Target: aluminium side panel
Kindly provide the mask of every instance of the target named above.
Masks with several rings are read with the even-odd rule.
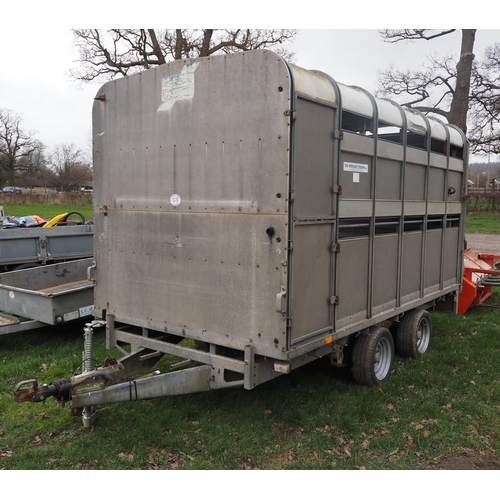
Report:
[[[336,108],[328,105],[298,96],[296,100],[296,108],[293,179],[292,230],[293,251],[291,253],[289,314],[290,340],[293,345],[309,337],[333,330],[333,317],[331,300],[333,283],[333,264],[332,245],[335,240],[334,185],[334,131]]]
[[[255,346],[256,353],[271,354],[282,351],[286,342],[286,308],[282,311],[277,299],[287,286],[288,194],[291,78],[288,67],[280,57],[267,50],[216,57],[178,61],[106,84],[98,93],[104,97],[95,103],[93,112],[95,189],[95,297],[96,317],[105,310],[118,321],[241,349],[248,344]]]
[[[68,321],[91,315],[92,310],[93,298],[93,283],[87,279],[87,269],[92,263],[92,258],[87,258],[15,271],[0,274],[0,310],[10,314],[26,317],[53,326],[61,321]]]
[[[16,265],[28,263],[42,263],[66,259],[77,259],[91,257],[93,253],[93,225],[76,225],[74,226],[58,226],[47,228],[42,227],[5,229],[0,231],[0,265]]]

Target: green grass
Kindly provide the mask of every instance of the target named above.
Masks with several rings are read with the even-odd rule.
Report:
[[[472,449],[486,457],[495,457],[500,445],[500,357],[498,308],[484,307],[461,316],[432,314],[434,326],[432,348],[426,355],[416,360],[397,358],[392,377],[381,387],[366,388],[354,383],[349,369],[333,369],[327,359],[319,360],[253,390],[233,389],[138,402],[114,404],[100,409],[97,423],[90,429],[84,429],[80,417],[71,417],[68,408],[62,408],[52,398],[44,404],[14,403],[12,393],[17,382],[34,377],[45,383],[70,374],[80,363],[83,340],[81,325],[0,336],[0,469],[268,469],[438,469],[441,457],[458,455],[465,449]],[[95,358],[102,361],[106,355],[104,333],[97,333],[95,339]],[[496,292],[489,305],[499,305],[500,294]]]
[[[467,215],[465,231],[467,232],[480,233],[500,233],[500,213],[489,213],[481,214],[469,214]]]
[[[49,205],[39,205],[7,204],[9,205],[3,204],[5,215],[19,217],[31,215],[36,215],[44,219],[48,220],[58,215],[65,213],[76,211],[82,213],[86,220],[93,220],[93,209],[91,205],[81,206]],[[77,216],[71,216],[71,219],[77,219]]]

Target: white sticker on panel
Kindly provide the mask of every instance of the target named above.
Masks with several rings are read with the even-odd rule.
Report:
[[[78,311],[71,311],[73,312],[65,313],[63,316],[63,320],[64,322],[68,322],[79,318],[79,316]]]
[[[170,196],[170,201],[171,205],[175,207],[179,206],[181,202],[181,198],[180,195],[176,194],[174,194]]]
[[[343,170],[345,171],[363,173],[368,173],[368,164],[363,164],[347,162],[344,162],[343,166]]]
[[[171,108],[177,100],[186,99],[191,99],[194,95],[194,73],[199,63],[192,63],[184,66],[180,74],[163,78],[161,88],[161,104],[158,109],[158,111],[166,111],[171,109]]]

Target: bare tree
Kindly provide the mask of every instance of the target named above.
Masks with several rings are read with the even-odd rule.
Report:
[[[487,48],[483,59],[476,60],[473,52],[476,30],[462,30],[462,40],[459,60],[449,55],[443,55],[430,58],[426,66],[414,71],[409,70],[403,71],[393,68],[379,73],[379,95],[386,96],[393,95],[405,105],[426,113],[433,113],[443,117],[449,122],[462,128],[468,135],[472,151],[479,154],[500,153],[500,42]],[[384,40],[392,43],[404,40],[428,40],[447,35],[456,30],[386,30],[381,34]]]
[[[53,148],[49,161],[51,169],[55,172],[57,181],[62,191],[70,191],[80,186],[81,183],[91,181],[92,179],[92,170],[90,164],[85,159],[83,152],[73,144],[62,144]]]
[[[75,46],[80,50],[79,65],[70,72],[70,76],[77,81],[88,82],[95,80],[108,80],[118,76],[122,76],[163,64],[169,60],[187,58],[209,56],[216,53],[229,53],[264,48],[271,48],[291,61],[294,56],[289,47],[298,30],[276,29],[199,29],[195,30],[175,29],[112,29],[108,30],[88,29],[77,29],[73,32]]]
[[[6,109],[0,109],[0,169],[10,185],[14,185],[15,174],[19,171],[26,170],[33,166],[33,162],[37,153],[41,153],[43,149],[43,145],[39,141],[35,139],[33,133],[24,131],[21,126],[21,117]]]
[[[473,74],[471,96],[471,132],[469,138],[475,151],[482,153],[488,153],[500,154],[500,148],[500,42],[486,48],[484,60],[477,64],[473,70]]]
[[[475,29],[463,29],[460,54],[457,62],[452,56],[432,57],[426,66],[417,70],[400,70],[392,67],[387,70],[379,72],[379,87],[377,94],[383,96],[398,96],[404,105],[426,113],[432,113],[442,116],[450,123],[457,125],[465,132],[467,131],[467,120],[474,56]],[[414,30],[385,30],[381,32],[382,37],[386,42],[395,43],[406,40],[432,40],[450,34],[456,30],[438,30],[416,29]]]
[[[38,141],[34,141],[38,143],[38,147],[21,158],[18,162],[18,166],[17,171],[23,176],[38,177],[42,176],[43,178],[43,173],[47,171],[47,159],[45,153],[46,146]]]

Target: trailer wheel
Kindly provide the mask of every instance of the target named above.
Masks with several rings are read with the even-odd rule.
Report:
[[[401,356],[415,358],[427,352],[430,346],[432,334],[432,325],[430,316],[428,312],[422,309],[413,309],[404,315],[399,325],[396,336],[396,341],[397,351]]]
[[[367,335],[361,335],[357,338],[353,348],[352,361],[352,370],[355,381],[361,384],[369,386],[379,385],[389,378],[394,360],[394,344],[392,336],[386,328],[382,327],[376,327]]]

